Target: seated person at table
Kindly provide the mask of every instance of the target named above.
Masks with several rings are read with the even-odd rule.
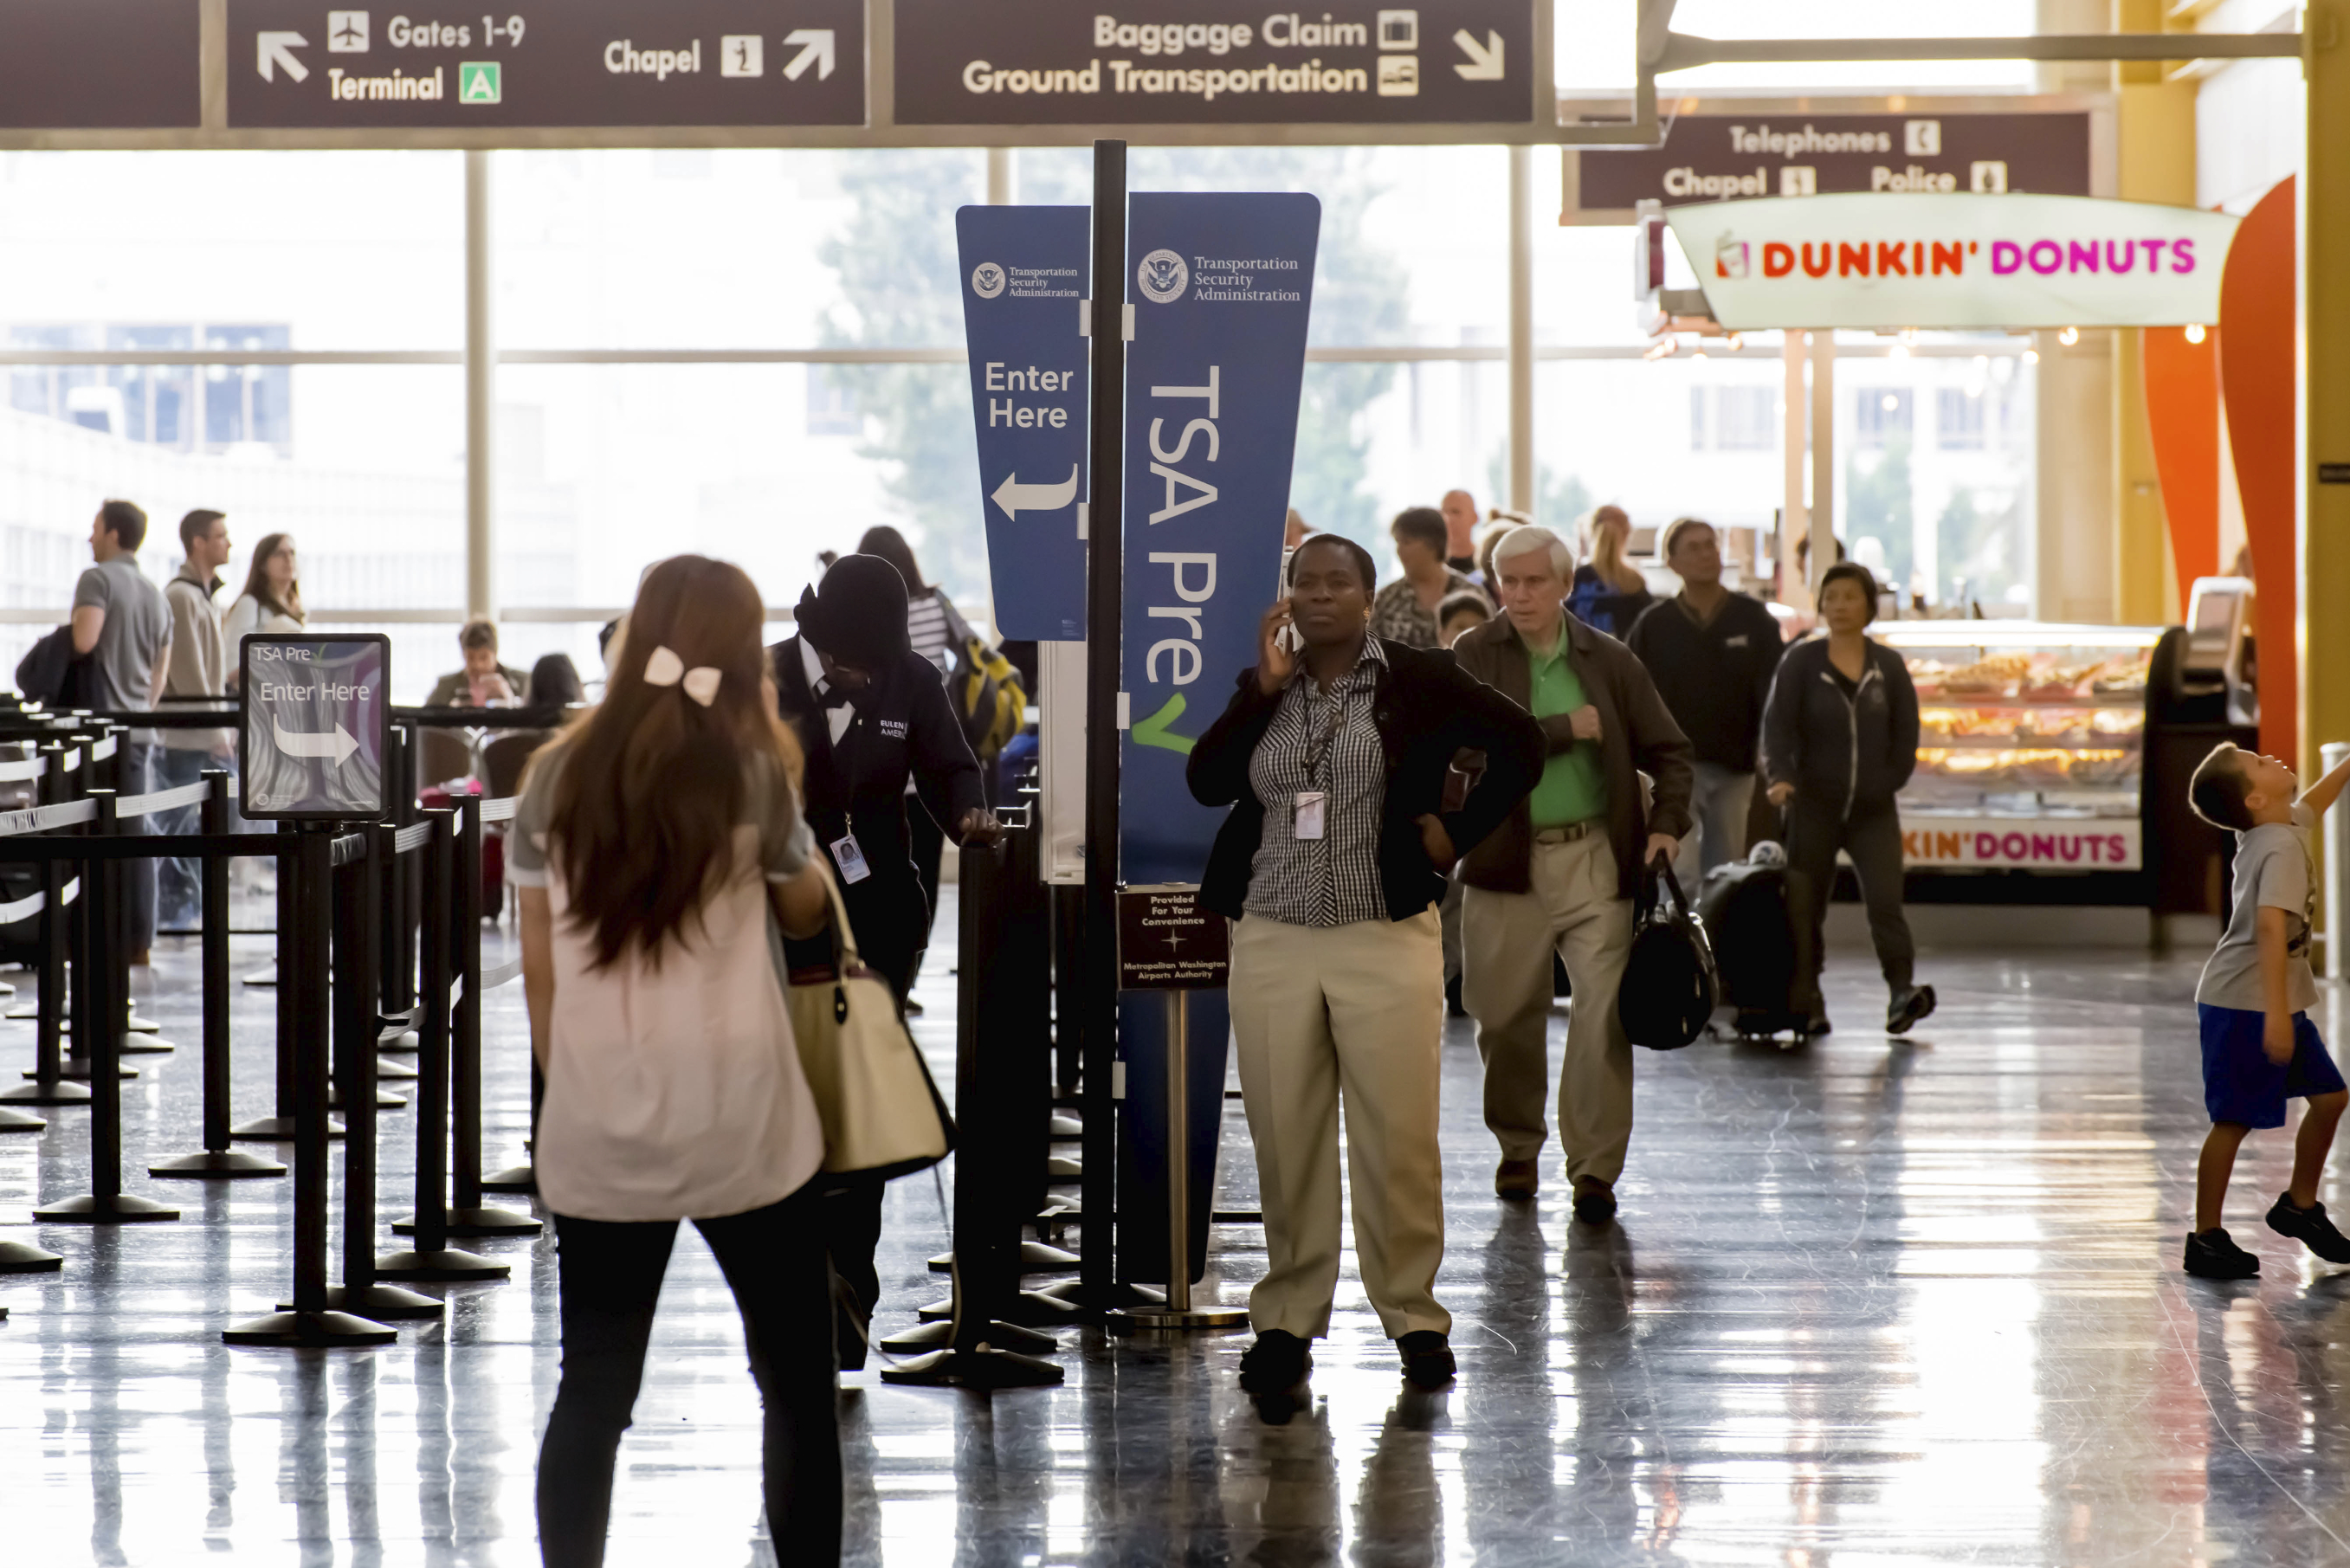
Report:
[[[459,639],[464,659],[464,669],[441,677],[430,693],[425,706],[485,707],[520,704],[526,699],[528,680],[519,670],[503,665],[498,659],[498,638],[495,626],[488,620],[474,620],[463,627]]]

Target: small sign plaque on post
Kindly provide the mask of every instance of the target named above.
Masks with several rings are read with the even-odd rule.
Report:
[[[383,634],[351,634],[333,636],[251,636],[244,639],[240,662],[242,688],[241,811],[255,820],[369,821],[383,819],[392,805],[384,762],[390,746],[389,641]]]
[[[1228,983],[1230,966],[1229,929],[1223,918],[1197,906],[1198,887],[1183,883],[1124,888],[1118,894],[1118,983],[1120,990],[1219,990]]]

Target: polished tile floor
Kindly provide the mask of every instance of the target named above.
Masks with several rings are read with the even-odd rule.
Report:
[[[2286,1166],[2282,1134],[2252,1142],[2231,1213],[2269,1272],[2241,1287],[2191,1282],[2175,1266],[2201,1118],[2190,998],[2196,960],[2042,952],[1929,958],[1944,1011],[1902,1044],[1862,1028],[1878,1000],[1865,961],[1840,954],[1832,977],[1842,1032],[1805,1051],[1708,1045],[1640,1062],[1639,1123],[1618,1226],[1574,1225],[1555,1194],[1511,1209],[1490,1197],[1473,1045],[1457,1025],[1445,1047],[1450,1248],[1440,1288],[1459,1316],[1460,1382],[1443,1394],[1408,1393],[1350,1276],[1305,1408],[1272,1423],[1234,1389],[1239,1334],[1136,1344],[1069,1334],[1065,1388],[984,1397],[846,1379],[851,1561],[883,1564],[1220,1563],[2302,1563],[2350,1560],[2350,1285],[2259,1227]],[[300,1354],[224,1347],[219,1329],[271,1303],[286,1283],[286,1183],[175,1184],[182,1221],[100,1233],[26,1223],[32,1200],[82,1189],[87,1113],[61,1113],[46,1134],[0,1136],[0,1238],[36,1239],[68,1257],[63,1275],[0,1281],[0,1564],[531,1563],[535,1438],[556,1374],[553,1259],[546,1241],[480,1242],[517,1265],[509,1284],[448,1288],[449,1317],[377,1352]],[[759,1514],[755,1404],[729,1297],[690,1231],[671,1270],[637,1426],[624,1447],[610,1562],[674,1568],[794,1561],[766,1542]],[[883,1328],[941,1293],[923,1260],[944,1241],[941,1185],[920,1177],[891,1190]],[[195,1143],[196,1061],[187,1046],[126,1087],[130,1168]],[[492,1163],[515,1157],[525,1113],[519,995],[492,998]],[[269,993],[238,996],[240,1113],[265,1108]],[[166,953],[140,1004],[192,1045],[192,953]],[[403,1210],[411,1113],[386,1115],[384,1217]],[[1215,1271],[1234,1300],[1262,1262],[1249,1231],[1221,1230]],[[945,954],[925,979],[925,1045],[950,1048]],[[1253,1186],[1236,1118],[1226,1138],[1225,1203],[1247,1205]],[[29,1059],[29,1025],[3,1024],[0,1059]]]

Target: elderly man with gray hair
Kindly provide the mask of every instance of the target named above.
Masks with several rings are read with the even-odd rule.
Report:
[[[1577,1219],[1600,1225],[1613,1218],[1633,1119],[1632,1051],[1617,1018],[1616,1001],[1632,936],[1633,899],[1646,864],[1673,857],[1689,827],[1693,753],[1644,668],[1621,643],[1576,619],[1564,607],[1575,566],[1571,550],[1547,527],[1513,529],[1496,545],[1492,566],[1503,615],[1461,636],[1452,649],[1461,668],[1528,710],[1544,731],[1549,753],[1540,782],[1503,826],[1464,857],[1464,1002],[1475,1019],[1485,1071],[1484,1115],[1502,1148],[1494,1188],[1503,1198],[1531,1199],[1537,1188],[1537,1156],[1546,1137],[1547,1037],[1554,951],[1565,964],[1573,996],[1558,1091],[1561,1138]]]

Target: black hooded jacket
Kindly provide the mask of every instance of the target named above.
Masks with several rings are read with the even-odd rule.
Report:
[[[1768,784],[1793,783],[1799,795],[1838,810],[1888,802],[1907,784],[1915,768],[1920,734],[1919,706],[1914,685],[1898,653],[1878,642],[1868,642],[1868,659],[1853,696],[1847,697],[1831,670],[1827,637],[1819,635],[1789,649],[1779,664],[1764,711],[1762,770]]]

